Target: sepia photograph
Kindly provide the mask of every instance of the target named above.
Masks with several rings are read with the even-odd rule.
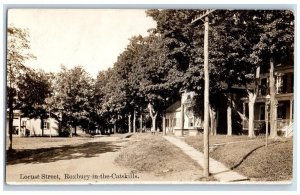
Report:
[[[294,67],[295,11],[286,9],[65,9],[14,8],[7,10],[5,36],[6,40],[5,63],[6,84],[5,105],[5,184],[14,185],[123,184],[269,184],[289,185],[293,182],[294,120]]]

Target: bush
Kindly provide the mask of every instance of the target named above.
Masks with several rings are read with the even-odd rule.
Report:
[[[62,137],[69,137],[70,135],[70,134],[69,130],[63,130],[59,132],[59,136]]]

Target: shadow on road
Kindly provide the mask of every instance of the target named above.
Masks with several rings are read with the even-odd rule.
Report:
[[[48,148],[16,150],[9,152],[7,150],[7,160],[6,158],[7,165],[12,165],[22,163],[41,163],[54,162],[60,160],[66,160],[82,158],[89,158],[94,157],[101,153],[112,152],[119,150],[120,146],[115,145],[108,142],[90,142],[85,144],[75,145],[66,145],[62,147],[56,147]]]

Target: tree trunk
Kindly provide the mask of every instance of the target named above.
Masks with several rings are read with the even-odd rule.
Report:
[[[116,134],[117,129],[116,120],[114,123],[113,133]]]
[[[213,109],[210,105],[210,123],[211,131],[211,135],[216,135],[216,113],[215,109]]]
[[[152,132],[156,131],[156,120],[157,114],[155,114],[155,115],[151,117],[152,121],[152,125],[151,130]]]
[[[229,90],[228,97],[227,112],[227,136],[232,136],[232,95],[230,89]]]
[[[232,110],[231,105],[228,105],[227,110],[227,136],[232,136]]]
[[[143,117],[141,113],[140,118],[140,132],[142,132],[143,128]]]
[[[215,126],[216,132],[215,132],[217,136],[217,132],[219,124],[219,109],[216,109],[216,122]]]
[[[9,146],[9,150],[12,150],[12,142],[13,126],[13,120],[14,116],[13,111],[13,100],[12,93],[11,91],[8,98],[9,98],[8,102],[9,100],[9,106],[8,104],[9,110],[9,127],[8,125],[9,131],[9,139],[10,143]],[[12,90],[11,88],[8,90]]]
[[[270,72],[269,77],[270,83],[269,81],[270,87],[269,85],[270,89],[270,138],[274,139],[275,138],[278,136],[277,131],[277,101],[275,96],[276,94],[275,86],[274,71],[274,66],[273,57],[271,57],[270,60]]]
[[[148,107],[150,116],[152,120],[152,124],[151,131],[154,132],[155,132],[156,128],[156,123],[157,111],[156,114],[153,108],[153,104],[152,106],[149,102]]]
[[[257,95],[259,90],[259,85],[260,71],[260,67],[259,65],[256,69],[255,83],[255,87],[253,92],[252,92],[248,90],[247,89],[249,101],[248,105],[249,109],[249,113],[248,128],[248,137],[252,138],[255,137],[254,126],[254,108],[256,100]]]
[[[184,121],[185,123],[184,117],[185,119],[184,114],[185,116],[184,111],[184,106],[185,105],[181,104],[181,115],[180,113],[181,117],[181,120],[180,118],[181,124],[180,122],[181,128],[182,133],[183,133],[184,127]]]
[[[45,118],[41,117],[41,127],[40,125],[42,132],[42,137],[44,137],[44,119]]]
[[[75,125],[74,128],[74,135],[77,136],[77,125]]]
[[[131,114],[129,114],[128,117],[128,132],[131,133]]]
[[[163,135],[166,135],[166,114],[165,113],[163,114],[162,125]]]
[[[134,109],[133,118],[133,133],[136,133],[136,113]]]
[[[250,92],[249,97],[249,101],[248,105],[249,109],[249,113],[248,128],[248,137],[252,138],[255,137],[254,128],[254,107],[256,96],[255,94],[251,94]]]
[[[115,122],[114,125],[114,131],[113,131],[115,135],[117,132],[117,122]]]
[[[71,126],[70,131],[69,137],[72,138],[73,134],[73,128]]]

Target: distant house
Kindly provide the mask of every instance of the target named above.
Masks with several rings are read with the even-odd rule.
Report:
[[[277,66],[274,71],[275,75],[276,96],[275,97],[278,103],[277,106],[277,126],[278,134],[281,135],[289,136],[293,134],[293,111],[294,95],[293,91],[294,85],[294,66]],[[269,89],[268,85],[269,81],[269,74],[262,74],[260,77],[260,91],[256,100],[254,111],[255,109],[254,118],[254,129],[257,131],[264,130],[266,121],[267,113],[268,115],[269,110],[267,110],[267,95],[269,94],[268,89]],[[243,124],[243,130],[248,132],[248,98],[243,98],[243,111],[244,115]]]
[[[196,117],[193,111],[192,110],[192,104],[193,98],[196,94],[193,92],[186,92],[182,94],[181,101],[176,102],[166,109],[166,119],[165,124],[166,132],[168,133],[172,133],[178,136],[182,136],[185,132],[186,133],[190,135],[197,135],[202,128],[203,130],[203,118],[199,117]]]
[[[41,119],[31,119],[26,117],[22,117],[22,114],[20,110],[15,110],[14,112],[13,127],[13,136],[20,136],[18,137],[27,136],[41,136],[42,134],[42,126],[43,124],[44,131],[44,135],[47,136],[58,136],[59,134],[59,122],[55,119],[53,118],[45,119],[42,125],[41,123]],[[9,135],[9,119],[7,115],[6,122],[6,127],[7,135]]]

